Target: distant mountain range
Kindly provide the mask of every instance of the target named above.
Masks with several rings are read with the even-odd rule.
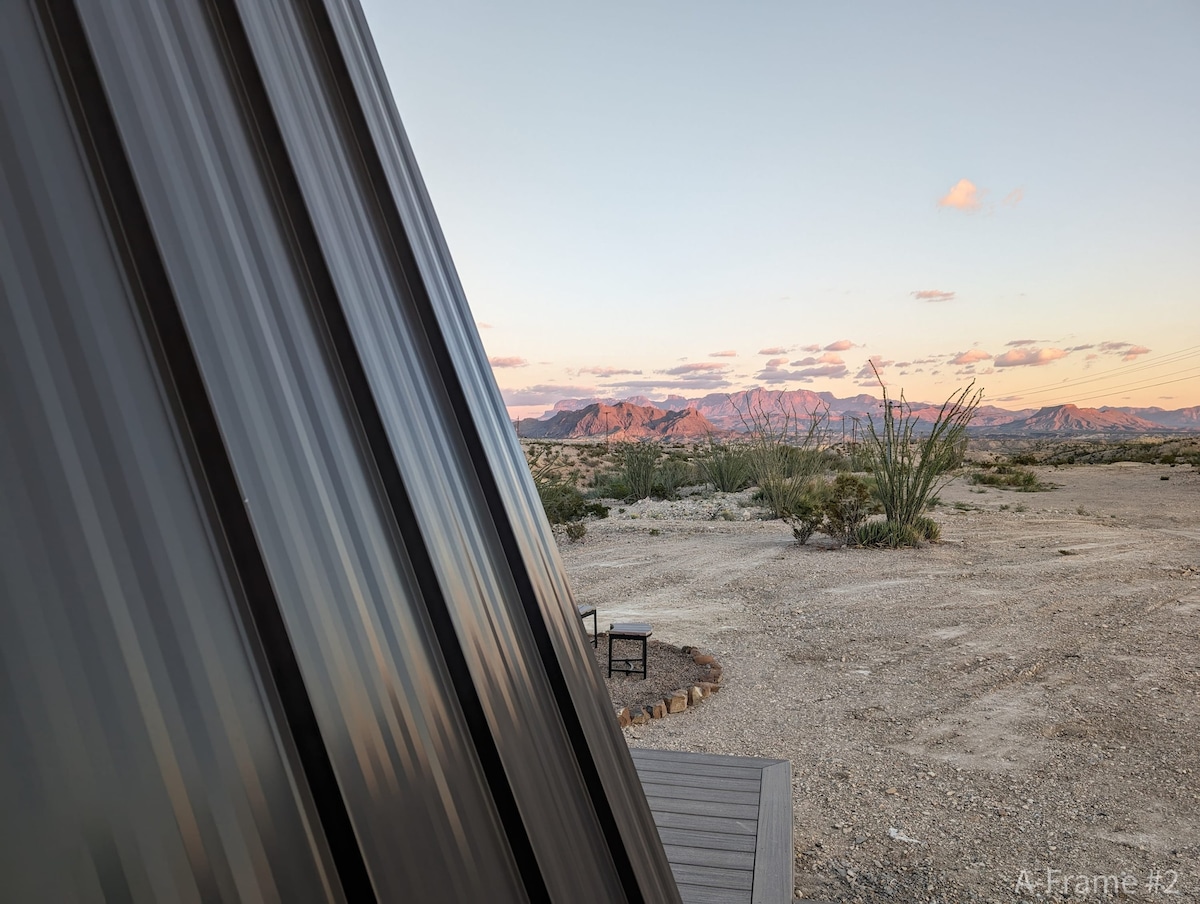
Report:
[[[640,395],[624,399],[606,398],[562,399],[540,418],[521,420],[519,430],[521,437],[565,439],[611,436],[626,439],[690,439],[745,431],[756,418],[769,414],[777,425],[786,414],[806,420],[809,413],[828,411],[831,429],[853,435],[870,417],[881,418],[882,400],[864,393],[843,400],[830,393],[805,390],[769,390],[758,388],[729,394],[715,393],[691,399],[676,395],[657,401]],[[1013,411],[985,404],[978,409],[972,425],[973,432],[1002,435],[1073,435],[1136,434],[1200,430],[1200,406],[1173,410],[1157,408],[1079,408],[1073,404]],[[941,405],[913,402],[912,413],[923,422],[935,420]]]

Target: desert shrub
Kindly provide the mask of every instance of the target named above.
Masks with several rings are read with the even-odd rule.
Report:
[[[616,476],[626,489],[626,495],[618,497],[633,501],[650,497],[654,492],[659,460],[661,456],[659,447],[652,443],[624,443],[620,451],[619,462]]]
[[[665,499],[677,499],[679,487],[691,484],[692,468],[686,461],[675,459],[669,459],[660,463],[656,469],[652,495]]]
[[[745,449],[738,445],[717,443],[711,440],[707,448],[697,464],[699,475],[703,481],[712,484],[717,491],[730,493],[740,491],[750,484],[751,477],[750,466]]]
[[[544,510],[551,524],[565,523],[584,517],[588,504],[583,495],[574,485],[560,480],[535,484]]]
[[[769,474],[758,479],[758,488],[752,498],[767,509],[771,518],[786,519],[801,506],[806,493],[806,481]]]
[[[1053,489],[1050,485],[1039,481],[1036,474],[1028,469],[1012,465],[998,465],[993,470],[985,472],[981,471],[972,473],[969,478],[969,482],[975,484],[1015,490],[1019,492],[1037,492]]]
[[[809,480],[824,469],[824,461],[820,448],[827,433],[828,411],[812,411],[802,416],[778,402],[773,408],[752,405],[744,412],[739,410],[739,415],[746,430],[744,448],[752,483],[759,487],[761,499],[775,517],[783,517],[795,508]]]
[[[922,538],[917,529],[912,525],[904,525],[888,520],[880,521],[876,520],[867,522],[859,526],[854,535],[855,546],[878,548],[891,548],[914,547],[920,545]]]
[[[849,473],[840,473],[826,491],[823,507],[825,522],[824,531],[836,539],[848,544],[853,542],[856,531],[866,519],[870,506],[870,489],[861,478]]]
[[[915,519],[912,526],[921,537],[923,539],[930,542],[935,542],[940,539],[941,533],[940,525],[934,520],[928,516],[922,515]]]
[[[786,519],[793,531],[793,535],[800,545],[804,545],[817,530],[821,529],[825,521],[825,486],[815,481],[807,486],[805,491],[794,504]]]
[[[952,478],[951,471],[960,465],[966,450],[967,429],[982,398],[982,390],[973,392],[973,383],[951,396],[941,407],[927,434],[901,392],[899,401],[891,400],[886,386],[880,378],[884,408],[882,422],[877,425],[873,417],[868,419],[867,445],[871,455],[871,469],[876,480],[878,496],[887,520],[902,527],[910,527],[924,511],[931,497]]]
[[[587,531],[586,525],[581,521],[573,521],[566,524],[565,530],[567,538],[572,542],[576,542],[582,539],[586,535]]]

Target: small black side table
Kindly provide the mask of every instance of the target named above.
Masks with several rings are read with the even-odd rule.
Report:
[[[608,677],[615,672],[627,674],[640,674],[643,680],[647,677],[647,642],[652,633],[651,626],[647,623],[619,623],[610,625],[609,635]],[[641,641],[641,657],[620,657],[614,660],[613,653],[613,640],[622,640]]]

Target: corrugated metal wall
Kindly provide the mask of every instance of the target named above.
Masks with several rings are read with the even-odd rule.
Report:
[[[0,41],[0,651],[0,899],[16,901],[678,901],[649,811],[584,641],[554,547],[365,26],[354,0],[4,0]]]

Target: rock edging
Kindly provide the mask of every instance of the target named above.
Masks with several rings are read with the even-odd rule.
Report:
[[[704,699],[721,690],[722,667],[713,655],[695,647],[684,646],[680,648],[683,653],[691,655],[695,664],[707,668],[707,680],[697,682],[689,687],[677,689],[652,704],[639,704],[621,708],[615,713],[621,729],[648,723],[653,719],[659,719],[697,705]]]

